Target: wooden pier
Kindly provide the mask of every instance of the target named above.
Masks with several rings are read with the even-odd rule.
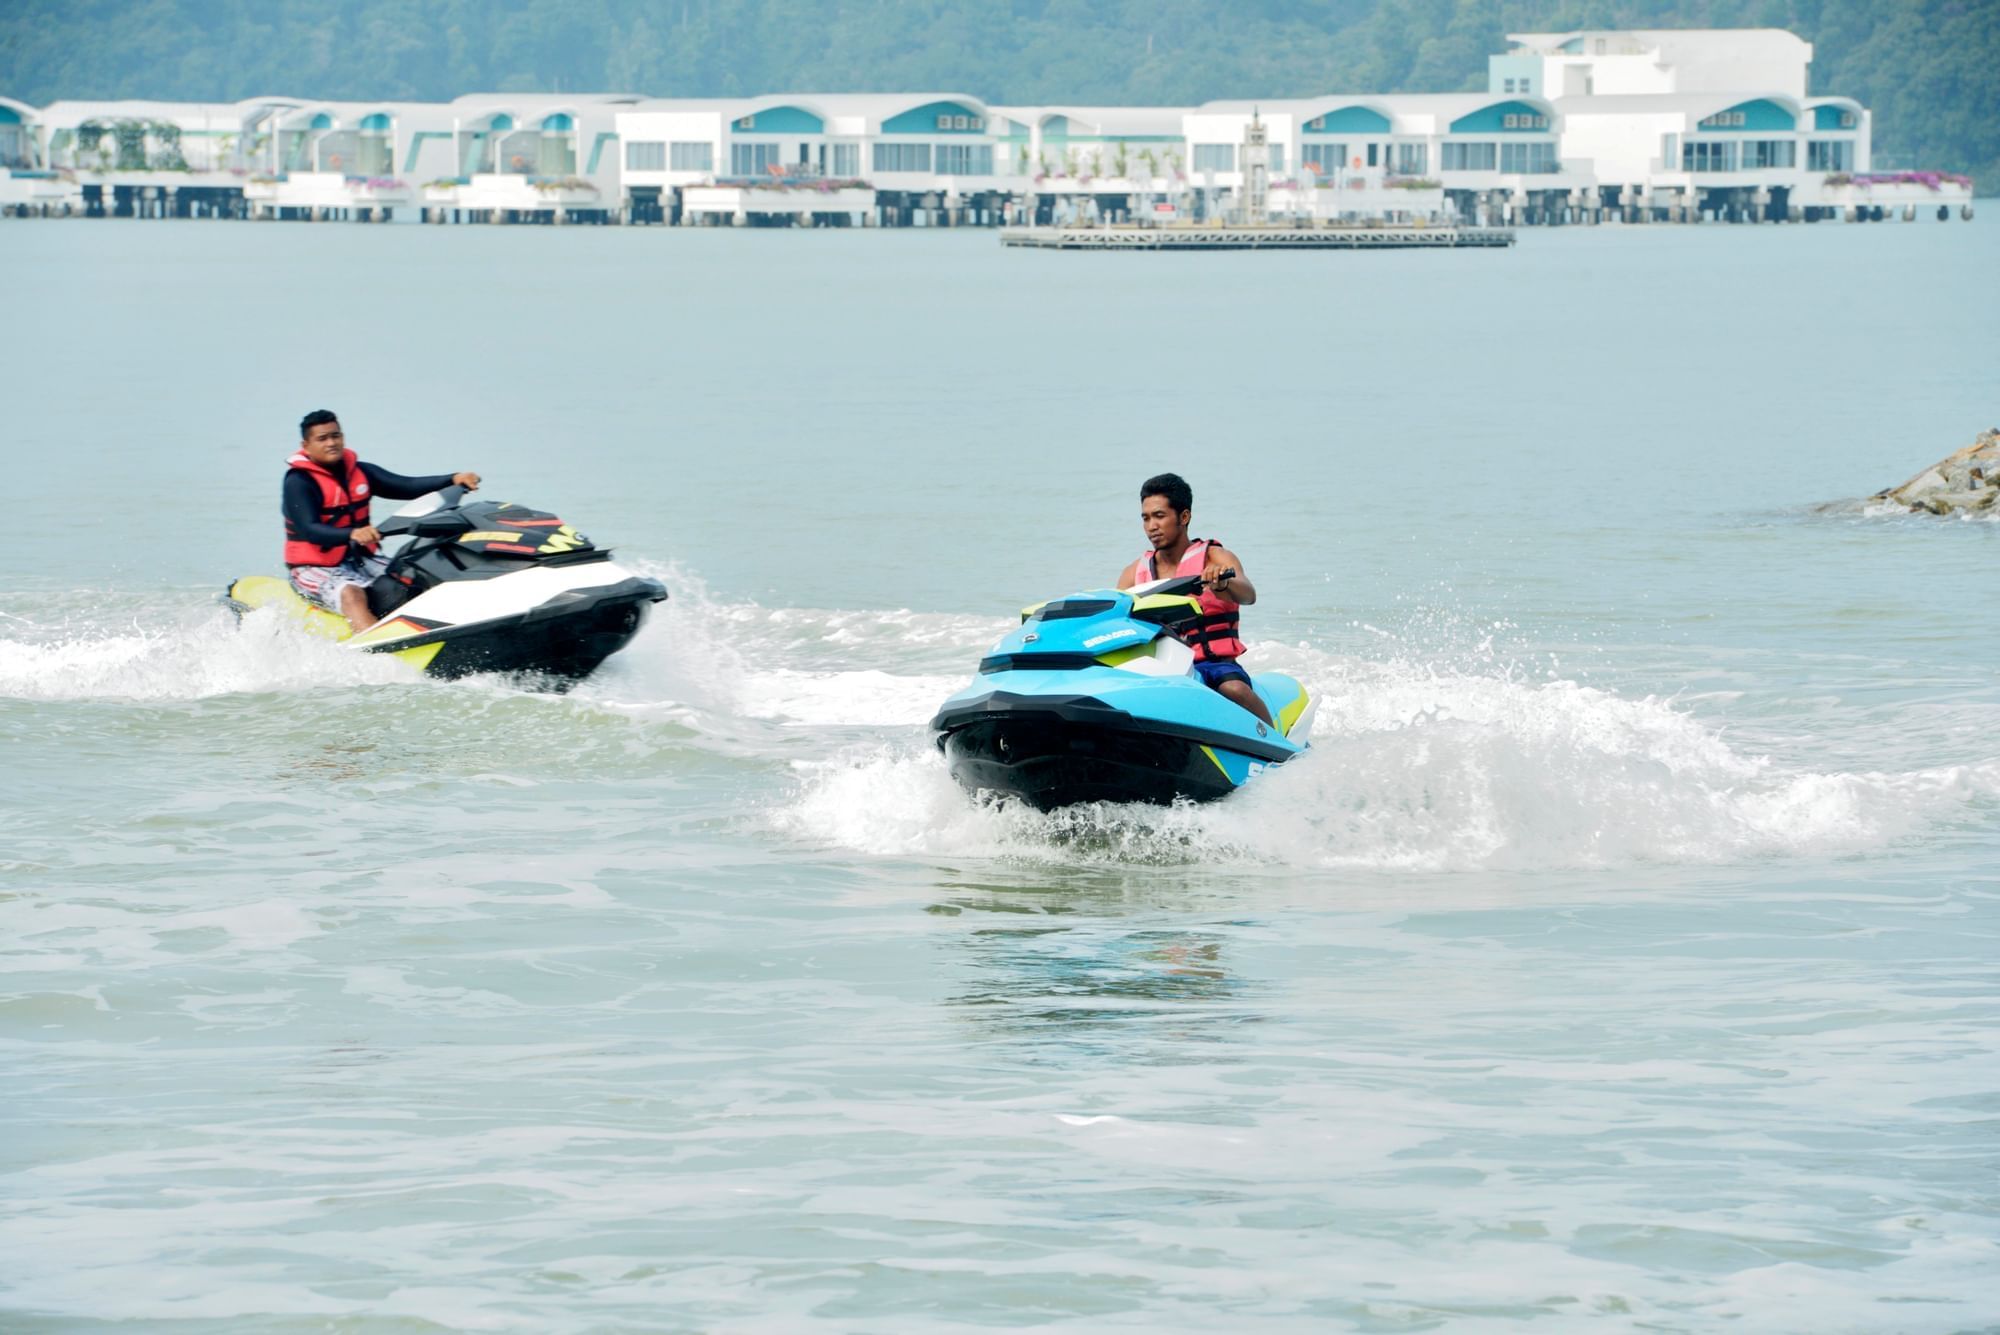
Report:
[[[1064,250],[1159,250],[1182,251],[1252,250],[1350,250],[1428,248],[1490,248],[1514,245],[1515,235],[1511,229],[1446,225],[1346,224],[1295,225],[1268,223],[1227,225],[1171,224],[1148,226],[1129,224],[1021,227],[1004,228],[999,236],[1004,246]]]

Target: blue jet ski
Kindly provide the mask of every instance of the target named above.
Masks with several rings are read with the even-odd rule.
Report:
[[[978,679],[945,702],[931,723],[954,778],[968,790],[1017,799],[1041,811],[1087,802],[1207,802],[1227,796],[1258,773],[1302,753],[1310,723],[1310,698],[1296,679],[1276,673],[1256,674],[1252,684],[1276,722],[1271,727],[1203,682],[1193,669],[1193,651],[1172,632],[1199,616],[1200,578],[1184,575],[1131,588],[1082,592],[1025,609],[1021,627],[1001,640],[980,664]]]

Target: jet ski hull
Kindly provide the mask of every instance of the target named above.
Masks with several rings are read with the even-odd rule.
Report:
[[[590,676],[611,656],[628,645],[642,627],[651,604],[664,594],[657,581],[636,578],[602,591],[585,606],[556,609],[538,608],[496,620],[437,630],[389,645],[356,645],[374,652],[403,652],[423,646],[432,635],[439,650],[423,667],[428,675],[449,680],[482,673],[545,677],[561,691]]]
[[[1231,794],[1236,788],[1211,750],[1190,740],[1020,717],[989,717],[967,724],[944,736],[941,743],[951,775],[965,789],[1016,799],[1041,812],[1093,802],[1167,804],[1177,801],[1210,802]]]
[[[424,599],[413,600],[358,636],[350,634],[345,619],[305,602],[281,579],[253,575],[234,582],[223,600],[239,616],[262,607],[277,610],[313,634],[343,642],[355,651],[395,656],[435,678],[454,679],[477,674],[507,674],[540,678],[560,692],[593,674],[607,659],[630,643],[644,624],[651,604],[667,597],[659,581],[630,575],[604,585],[563,591],[525,610],[481,617],[466,622],[442,624],[424,616]]]
[[[966,789],[1018,800],[1042,812],[1090,802],[1169,804],[1178,801],[1203,803],[1225,798],[1255,775],[1303,750],[1190,678],[1150,682],[1112,679],[1109,669],[1099,669],[1103,696],[1069,685],[1085,674],[1062,674],[1057,680],[1069,689],[1052,689],[1051,673],[1009,674],[1018,688],[975,689],[949,701],[932,722],[951,775]],[[1273,693],[1301,691],[1285,677],[1267,682]],[[1217,717],[1233,722],[1240,715],[1242,727],[1217,726]],[[1173,711],[1176,704],[1202,706],[1200,711]]]

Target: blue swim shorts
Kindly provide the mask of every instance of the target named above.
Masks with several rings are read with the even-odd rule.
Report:
[[[1251,679],[1235,660],[1203,660],[1195,662],[1194,669],[1207,686],[1218,689],[1227,681],[1240,680],[1249,686]]]

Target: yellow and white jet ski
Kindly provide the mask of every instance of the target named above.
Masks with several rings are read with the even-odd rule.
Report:
[[[222,600],[240,615],[261,608],[277,609],[314,634],[341,641],[360,652],[392,654],[436,677],[453,678],[481,672],[538,675],[562,690],[587,676],[637,634],[651,605],[669,596],[660,581],[632,574],[560,517],[510,503],[466,502],[464,488],[449,487],[419,498],[377,526],[384,537],[407,536],[410,540],[390,561],[387,573],[368,588],[371,608],[381,620],[356,635],[343,618],[303,600],[283,576],[247,576],[232,582]]]

